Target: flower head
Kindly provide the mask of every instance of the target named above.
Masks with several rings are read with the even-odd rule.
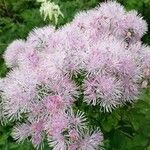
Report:
[[[4,54],[4,58],[6,63],[8,67],[13,67],[18,65],[18,61],[17,63],[18,59],[18,55],[22,52],[24,51],[25,45],[26,47],[25,41],[21,40],[16,40],[12,42],[7,48]]]
[[[48,16],[49,20],[52,20],[54,16],[55,22],[56,25],[58,22],[58,17],[61,16],[63,17],[63,15],[60,9],[60,7],[53,2],[51,2],[46,0],[44,1],[39,1],[42,2],[40,9],[41,16],[42,14],[44,17],[44,19],[45,21]]]
[[[0,105],[0,117],[4,120],[16,120],[20,123],[14,127],[12,135],[16,141],[20,142],[28,138],[32,141],[33,145],[37,148],[43,145],[45,138],[47,138],[49,145],[54,150],[99,150],[103,142],[103,138],[102,133],[98,130],[92,130],[89,126],[88,119],[85,114],[78,109],[78,104],[77,99],[83,99],[87,104],[98,105],[105,111],[110,112],[114,109],[128,102],[133,102],[137,100],[142,88],[147,88],[148,84],[148,79],[150,75],[150,47],[142,45],[141,38],[147,30],[147,23],[134,11],[127,12],[119,3],[111,2],[104,3],[92,10],[82,12],[77,14],[71,23],[69,23],[57,30],[50,26],[35,29],[30,32],[26,41],[22,40],[16,40],[9,45],[4,55],[7,66],[13,68],[3,79],[0,79],[0,92],[1,96]],[[50,20],[54,17],[56,24],[58,16],[62,15],[59,7],[52,2],[45,0],[38,0],[42,4],[40,10],[46,20],[48,16]],[[77,87],[78,80],[81,84]],[[85,109],[82,106],[80,108]]]

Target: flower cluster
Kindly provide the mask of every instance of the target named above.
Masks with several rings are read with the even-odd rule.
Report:
[[[61,16],[63,17],[63,15],[60,9],[60,7],[53,2],[45,0],[38,0],[36,1],[41,3],[40,12],[42,17],[43,16],[44,16],[44,20],[46,20],[48,17],[51,22],[54,18],[55,24],[59,23],[58,22],[58,17]]]
[[[103,138],[102,134],[98,129],[94,130],[88,129],[88,122],[83,112],[76,109],[74,110],[75,102],[78,95],[78,87],[72,79],[72,75],[80,74],[85,71],[85,78],[81,87],[84,92],[84,101],[90,105],[100,105],[105,111],[110,112],[115,108],[127,102],[132,102],[137,99],[142,87],[147,87],[147,79],[150,75],[150,49],[147,45],[142,45],[141,39],[147,30],[147,23],[134,11],[126,12],[122,6],[115,2],[102,3],[94,9],[85,12],[81,12],[77,14],[72,22],[63,26],[57,30],[52,26],[48,26],[41,28],[37,28],[30,32],[26,40],[16,40],[10,44],[4,54],[4,58],[7,65],[11,70],[6,77],[0,80],[0,87],[2,100],[1,104],[3,117],[9,120],[16,120],[21,122],[15,126],[12,134],[14,138],[20,142],[30,137],[33,144],[36,147],[42,146],[43,140],[47,137],[49,144],[55,150],[96,150],[100,149],[99,145],[101,145]]]

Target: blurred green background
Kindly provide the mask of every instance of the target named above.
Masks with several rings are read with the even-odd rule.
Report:
[[[86,106],[79,105],[79,108],[86,110],[86,114],[89,119],[91,124],[101,128],[101,129],[104,134],[104,148],[107,150],[150,150],[150,87],[142,92],[140,99],[137,103],[128,105],[118,109],[114,111],[110,114],[100,112],[99,108],[90,108],[90,109]],[[0,0],[0,76],[4,77],[7,71],[7,69],[2,56],[5,50],[9,43],[16,39],[20,39],[21,38],[25,39],[29,31],[35,27],[41,27],[50,24],[48,21],[44,22],[39,12],[40,4],[33,0]],[[58,27],[72,20],[76,12],[78,12],[81,10],[87,10],[94,7],[99,4],[103,0],[52,0],[59,5],[64,15],[64,18],[59,18]],[[10,135],[12,127],[14,123],[10,123],[6,126],[0,126],[0,150],[34,150],[30,142],[26,141],[24,143],[16,144],[13,140]],[[119,0],[117,1],[124,5],[127,10],[136,9],[142,15],[149,25],[150,25],[150,0]],[[149,26],[149,31],[143,38],[143,42],[150,45],[150,28]],[[46,146],[44,150],[50,149]]]

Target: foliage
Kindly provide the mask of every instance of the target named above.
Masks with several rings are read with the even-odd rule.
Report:
[[[142,92],[140,99],[137,103],[133,104],[129,104],[110,113],[101,113],[98,107],[92,107],[89,109],[82,101],[82,94],[80,100],[77,104],[81,110],[86,110],[86,114],[93,125],[100,126],[105,137],[104,146],[106,150],[150,150],[150,91],[150,87]],[[32,0],[18,0],[20,1],[12,0],[1,0],[0,3],[0,66],[0,76],[5,76],[7,70],[6,66],[3,61],[2,56],[3,53],[8,44],[15,39],[21,38],[25,38],[30,30],[35,27],[43,26],[50,23],[49,21],[44,22],[40,15],[39,9],[40,5],[36,1]],[[64,15],[64,18],[59,18],[58,23],[58,27],[72,20],[73,17],[76,12],[94,7],[94,6],[100,2],[97,0],[54,0],[54,2],[58,3]],[[20,144],[16,144],[10,135],[11,131],[12,124],[5,126],[0,126],[0,150],[33,150],[33,148],[30,143],[31,142],[26,141]],[[139,11],[144,17],[150,25],[150,14],[149,16],[150,8],[150,0],[118,0],[128,9],[135,9]],[[142,39],[145,43],[150,44],[150,32]],[[150,31],[150,26],[148,30]],[[95,116],[92,114],[96,114]]]

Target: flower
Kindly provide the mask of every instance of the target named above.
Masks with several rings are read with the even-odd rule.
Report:
[[[140,15],[138,15],[136,11],[131,11],[125,14],[121,17],[120,18],[117,23],[117,25],[115,31],[118,37],[119,35],[122,36],[123,36],[127,38],[132,38],[129,40],[133,41],[137,41],[146,33],[148,26],[147,28],[147,23],[144,21]]]
[[[79,131],[83,129],[87,128],[87,123],[88,125],[87,120],[87,119],[84,113],[84,112],[79,111],[79,109],[75,114],[71,108],[68,113],[69,114],[70,124],[72,126],[77,130],[75,131]]]
[[[30,124],[26,123],[21,123],[23,124],[19,124],[14,127],[12,133],[13,138],[19,142],[21,142],[25,140],[30,134]]]
[[[46,109],[47,109],[50,114],[53,114],[59,112],[61,110],[66,110],[64,109],[65,107],[65,101],[58,95],[51,95],[53,96],[49,96],[45,97],[45,101],[44,101]]]
[[[27,43],[31,45],[30,46],[39,51],[47,50],[49,39],[50,41],[55,31],[54,27],[52,26],[46,26],[41,28],[36,28],[31,31],[28,35],[27,39]]]
[[[77,150],[75,149],[82,150],[96,150],[100,149],[100,146],[102,146],[103,137],[101,133],[97,128],[96,130],[92,131],[94,130],[85,130],[81,132],[80,133],[78,137],[78,138],[79,139],[74,142],[70,144],[68,149],[71,150]]]
[[[2,94],[3,102],[2,102],[4,109],[5,117],[7,117],[11,120],[15,119],[19,119],[21,118],[21,114],[27,112],[32,100],[33,100],[36,94],[36,90],[37,78],[36,74],[31,74],[30,72],[26,72],[16,68],[10,72],[4,80],[4,82],[2,88]]]
[[[122,82],[118,80],[114,77],[112,77],[107,75],[103,76],[94,77],[94,79],[90,79],[86,81],[84,86],[85,88],[85,93],[84,91],[85,97],[85,101],[89,104],[91,104],[96,105],[97,103],[101,106],[107,111],[111,111],[112,109],[113,108],[121,104],[121,100],[120,100],[122,96],[123,91],[122,88]]]
[[[52,20],[54,16],[55,22],[56,25],[58,22],[58,17],[61,16],[63,17],[63,15],[61,11],[60,12],[60,7],[53,2],[51,2],[46,0],[44,1],[43,1],[41,5],[40,10],[41,15],[45,16],[44,17],[44,19],[45,21],[48,16],[49,20]]]
[[[90,131],[86,133],[84,133],[84,135],[82,139],[80,139],[79,146],[79,148],[77,149],[82,150],[98,150],[100,145],[101,145],[101,143],[103,140],[102,134],[97,130],[95,130],[92,134],[92,131]]]
[[[19,123],[14,127],[12,135],[16,141],[20,142],[29,138],[37,149],[43,146],[43,141],[47,138],[49,145],[54,150],[99,150],[103,142],[103,137],[101,131],[97,129],[91,129],[88,122],[88,118],[84,112],[84,107],[79,107],[77,100],[83,98],[83,101],[90,105],[98,105],[106,112],[110,112],[117,107],[127,103],[131,103],[137,100],[142,88],[147,88],[150,68],[150,48],[142,44],[141,39],[147,30],[147,23],[134,11],[127,12],[121,5],[116,2],[107,2],[102,4],[94,9],[88,11],[84,11],[76,15],[72,22],[56,30],[52,26],[48,26],[41,28],[35,28],[29,34],[26,40],[16,40],[9,45],[4,55],[7,66],[13,68],[8,73],[5,78],[0,79],[0,92],[2,100],[0,102],[0,116],[1,120],[8,120],[12,121],[17,120]],[[58,16],[62,14],[59,7],[52,2],[45,0],[38,0],[41,4],[41,14],[44,14],[45,20],[48,16],[51,20],[54,16],[56,24]],[[78,81],[82,84],[77,85]],[[79,108],[83,109],[80,112]]]
[[[13,67],[19,65],[17,64],[18,56],[19,54],[24,51],[24,49],[26,45],[24,40],[16,40],[12,42],[7,48],[4,54],[4,58],[6,63],[8,67]]]

